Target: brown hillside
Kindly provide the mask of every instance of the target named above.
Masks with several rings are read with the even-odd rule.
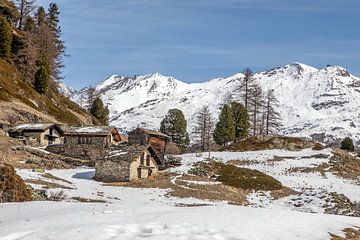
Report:
[[[0,203],[5,202],[16,202],[31,201],[32,199],[32,195],[31,191],[26,185],[22,179],[16,174],[15,169],[11,165],[5,164],[0,164]]]
[[[83,109],[58,92],[56,83],[52,81],[49,87],[49,91],[45,94],[41,95],[34,89],[31,83],[20,80],[15,68],[8,63],[0,59],[0,122],[11,124],[19,122],[38,121],[55,121],[65,123],[70,125],[85,124],[91,124],[92,120],[88,113]]]

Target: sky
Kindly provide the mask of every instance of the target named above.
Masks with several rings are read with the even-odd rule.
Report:
[[[218,77],[229,76],[249,67],[255,71],[260,71],[294,62],[301,62],[321,69],[329,64],[345,67],[355,75],[360,76],[360,0],[354,0],[147,0],[52,0],[59,5],[61,13],[61,26],[69,57],[65,57],[64,82],[77,89],[87,86],[94,86],[111,75],[126,75],[145,74],[155,72],[174,77],[185,82],[202,82]],[[50,0],[38,0],[39,5],[48,6]]]

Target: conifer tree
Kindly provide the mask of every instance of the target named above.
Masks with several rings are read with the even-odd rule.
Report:
[[[26,81],[31,82],[38,68],[37,64],[37,60],[38,54],[35,42],[34,41],[36,27],[34,21],[30,16],[25,21],[23,29],[23,33],[21,37],[17,37],[18,41],[16,51],[14,51],[15,57],[14,62],[21,76],[22,80]]]
[[[64,67],[63,61],[63,57],[65,54],[65,46],[64,42],[61,38],[61,28],[59,24],[60,20],[59,19],[60,12],[58,7],[56,3],[50,3],[47,18],[48,24],[54,35],[55,44],[57,49],[57,52],[55,57],[57,66],[58,71],[59,70],[63,67]]]
[[[261,88],[258,84],[254,84],[252,88],[249,92],[248,99],[248,111],[251,124],[250,126],[252,130],[252,134],[253,136],[257,136],[261,131],[261,126],[263,109],[264,105],[264,96]]]
[[[48,88],[48,84],[50,77],[48,72],[45,67],[46,66],[40,66],[40,67],[36,73],[35,75],[34,86],[37,91],[41,94],[43,94],[47,92]]]
[[[233,118],[234,122],[235,132],[235,138],[237,139],[241,138],[240,139],[247,137],[248,133],[249,125],[249,117],[246,108],[240,103],[233,101],[230,106],[231,108]]]
[[[202,151],[205,151],[210,149],[211,144],[213,140],[213,123],[211,113],[208,106],[203,106],[197,114],[196,121],[195,132],[194,132],[197,137],[197,141],[199,144]]]
[[[220,116],[215,128],[213,136],[216,143],[220,145],[225,145],[229,142],[234,140],[235,138],[235,129],[234,122],[232,114],[231,109],[227,104],[225,104],[222,109]]]
[[[275,95],[273,90],[269,90],[266,96],[265,107],[265,117],[264,115],[265,121],[265,135],[274,134],[276,134],[282,126],[281,121],[280,115],[276,110],[277,105],[278,107],[278,101]]]
[[[243,92],[244,105],[247,110],[248,110],[249,106],[249,102],[250,92],[253,87],[253,83],[254,81],[253,77],[253,73],[251,69],[250,68],[246,68],[243,72],[244,76],[244,78],[239,87],[237,88],[242,92]]]
[[[8,22],[5,18],[1,17],[0,18],[0,58],[7,60],[10,60],[11,56],[11,52],[12,36],[12,32]]]
[[[109,111],[104,105],[101,99],[100,98],[96,98],[93,102],[91,108],[90,107],[90,112],[95,118],[99,120],[99,122],[103,125],[108,125],[109,123]]]
[[[178,109],[170,109],[164,119],[161,121],[160,126],[160,131],[165,134],[166,134],[171,137],[171,140],[176,144],[183,150],[186,148],[190,141],[189,138],[187,131],[187,122],[182,111]]]
[[[36,14],[35,14],[37,26],[40,27],[41,24],[45,22],[46,18],[46,13],[44,7],[43,8],[42,6],[38,8]]]

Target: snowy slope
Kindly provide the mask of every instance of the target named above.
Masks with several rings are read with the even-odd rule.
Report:
[[[255,74],[254,78],[258,81],[264,91],[273,89],[280,103],[278,110],[281,114],[284,126],[283,133],[289,135],[313,137],[324,142],[330,142],[337,138],[351,135],[360,141],[360,131],[357,127],[360,123],[359,111],[360,105],[360,79],[352,75],[346,69],[336,66],[330,66],[320,70],[300,63],[293,63],[286,66]],[[235,89],[243,81],[244,75],[239,73],[229,77],[213,79],[207,82],[187,84],[172,77],[164,76],[158,73],[148,74],[149,75],[131,77],[114,75],[105,80],[98,85],[92,95],[101,97],[110,110],[110,119],[112,124],[126,130],[139,126],[158,129],[161,120],[170,108],[178,108],[183,111],[188,121],[188,128],[192,129],[196,114],[202,105],[209,105],[214,118],[217,118],[221,107],[231,94],[236,98],[241,94]],[[71,95],[71,99],[84,107],[88,106],[90,88],[85,88]]]
[[[42,179],[70,187],[72,189],[63,189],[67,196],[66,201],[56,202],[37,202],[0,204],[0,240],[71,239],[102,239],[106,240],[115,239],[123,240],[138,239],[174,240],[187,239],[227,240],[234,239],[251,240],[256,239],[277,240],[302,239],[311,240],[330,239],[330,233],[342,236],[342,229],[349,227],[360,226],[360,218],[322,214],[322,197],[316,193],[321,190],[343,193],[353,201],[360,200],[359,184],[337,177],[328,171],[324,177],[320,172],[290,172],[286,170],[296,167],[314,167],[329,160],[328,157],[320,158],[311,157],[315,154],[331,155],[330,149],[316,151],[309,149],[300,151],[273,150],[246,152],[214,152],[210,155],[223,162],[235,159],[246,161],[250,159],[257,161],[244,165],[249,168],[258,169],[271,175],[287,186],[299,191],[302,195],[291,195],[284,198],[274,199],[267,197],[266,192],[255,192],[247,198],[251,204],[247,206],[238,206],[219,201],[214,201],[191,198],[178,198],[165,196],[168,190],[153,188],[146,189],[108,186],[92,179],[95,173],[94,168],[57,169],[45,171],[68,182],[57,179],[45,179],[42,174],[28,169],[17,169],[18,174],[24,179]],[[181,156],[184,165],[172,170],[181,175],[194,163],[205,159],[207,155],[186,154]],[[70,197],[80,197],[106,201],[108,203],[83,203],[72,201]],[[209,204],[206,206],[179,207],[179,203],[190,204]],[[275,156],[285,157],[282,161],[270,161]],[[293,205],[303,199],[303,207]],[[305,196],[308,189],[312,189],[311,195]],[[34,188],[41,189],[41,185],[32,184]],[[59,189],[47,189],[49,193]]]

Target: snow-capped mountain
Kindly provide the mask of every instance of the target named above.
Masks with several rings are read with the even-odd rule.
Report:
[[[278,110],[281,115],[284,127],[283,134],[306,137],[312,137],[324,142],[328,142],[349,135],[360,141],[360,79],[350,74],[346,69],[336,66],[329,66],[323,69],[319,69],[300,63],[293,63],[280,68],[276,68],[263,72],[256,73],[254,77],[264,91],[273,90],[280,103]],[[245,76],[241,73],[225,78],[218,78],[202,83],[185,83],[172,77],[164,76],[158,73],[148,74],[148,75],[128,77],[114,75],[105,80],[93,89],[85,88],[72,94],[71,99],[84,107],[88,106],[89,96],[100,96],[110,111],[110,120],[111,124],[126,130],[141,126],[155,129],[159,129],[159,124],[169,109],[177,108],[183,111],[187,119],[189,132],[193,127],[197,112],[204,105],[208,105],[213,113],[213,118],[217,118],[222,104],[232,95],[236,97],[240,95],[236,90]]]

